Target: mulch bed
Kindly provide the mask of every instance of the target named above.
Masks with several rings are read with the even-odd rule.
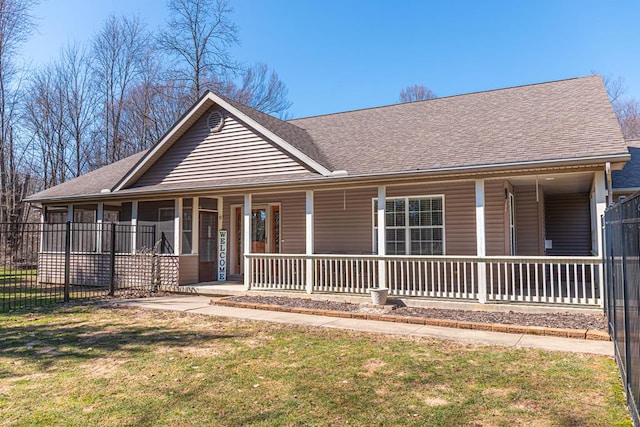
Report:
[[[533,313],[482,311],[408,307],[397,307],[394,309],[383,312],[396,316],[405,316],[436,319],[444,319],[465,322],[470,322],[552,328],[586,330],[607,331],[606,317],[602,314],[560,313]],[[262,304],[283,307],[292,307],[319,310],[327,310],[353,313],[372,312],[371,306],[357,304],[299,298],[264,296],[239,296],[224,298],[228,301],[243,303]]]

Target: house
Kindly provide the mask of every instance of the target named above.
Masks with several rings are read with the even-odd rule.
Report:
[[[622,170],[613,171],[612,176],[612,181],[613,197],[616,201],[621,196],[627,197],[639,191],[640,191],[640,139],[629,139],[625,141],[629,152],[632,158],[627,162]]]
[[[370,287],[387,286],[394,295],[455,298],[485,301],[515,301],[596,305],[601,304],[601,217],[606,207],[612,172],[621,169],[630,157],[600,76],[586,77],[283,121],[207,91],[152,148],[29,197],[28,201],[41,206],[45,222],[114,222],[130,225],[135,236],[124,252],[136,252],[136,227],[155,225],[172,244],[167,256],[178,263],[175,282],[181,285],[215,281],[220,263],[221,272],[253,289],[285,289],[312,292],[367,292]],[[219,260],[219,236],[225,240]]]

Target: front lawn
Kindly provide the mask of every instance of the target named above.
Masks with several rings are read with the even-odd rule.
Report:
[[[612,358],[459,344],[423,338],[410,338],[215,318],[200,315],[92,305],[85,305],[0,316],[0,425],[90,425],[113,426],[133,425],[210,426],[338,425],[493,426],[531,425],[540,426],[630,426],[616,367]]]

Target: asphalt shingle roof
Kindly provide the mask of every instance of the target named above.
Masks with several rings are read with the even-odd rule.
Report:
[[[361,174],[433,169],[437,168],[587,157],[625,152],[624,141],[600,76],[582,78],[434,99],[423,101],[294,120],[289,122],[306,130],[333,166],[353,174]]]
[[[283,121],[225,98],[233,107],[330,170],[346,170],[350,176],[383,174],[465,167],[484,166],[541,161],[580,159],[627,154],[627,149],[600,76],[586,77],[441,98],[292,120]],[[30,200],[43,200],[58,197],[98,194],[102,189],[114,187],[143,156],[143,152],[32,196]],[[282,182],[282,177],[264,177],[263,182]],[[176,190],[191,187],[188,183],[174,184]],[[211,180],[212,189],[231,182],[218,182]],[[289,179],[309,179],[308,173]]]

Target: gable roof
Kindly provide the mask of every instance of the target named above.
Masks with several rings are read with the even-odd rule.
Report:
[[[124,160],[100,181],[103,169],[79,178],[86,193],[56,187],[31,196],[28,200],[45,200],[52,197],[98,194],[100,189],[109,188],[115,193],[133,192],[132,185],[213,105],[219,105],[288,154],[308,167],[310,172],[296,176],[265,178],[257,181],[264,184],[340,178],[345,175],[337,172],[343,170],[351,177],[414,173],[445,173],[449,171],[502,169],[516,167],[551,166],[561,164],[601,164],[606,161],[619,162],[629,160],[629,154],[600,76],[579,78],[475,93],[285,121],[270,116],[218,95],[208,92],[172,127],[153,148]],[[182,183],[135,188],[135,192],[185,191],[194,188],[204,188],[205,183],[194,185]],[[220,188],[246,184],[248,179],[224,180],[212,177],[208,188]],[[121,172],[120,179],[106,178]]]
[[[271,121],[265,118],[266,114],[261,113],[247,107],[237,108],[238,103],[231,103],[227,99],[208,90],[194,105],[138,162],[117,184],[113,190],[117,191],[133,184],[138,179],[190,128],[212,105],[217,104],[263,135],[279,148],[320,174],[325,175],[330,175],[331,171],[317,160],[309,156],[305,152],[315,153],[313,142],[303,130],[295,129],[295,126],[271,117]],[[284,139],[278,133],[297,137],[290,141]],[[246,114],[246,110],[251,110],[251,115]]]

